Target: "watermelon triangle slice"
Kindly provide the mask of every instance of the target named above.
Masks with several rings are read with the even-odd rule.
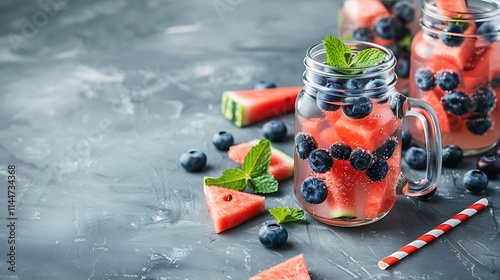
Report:
[[[305,259],[303,254],[298,254],[300,255],[295,256],[266,270],[262,271],[256,275],[250,278],[249,280],[267,280],[271,279],[276,280],[311,280],[308,270]]]
[[[243,223],[265,212],[265,197],[263,196],[247,193],[216,186],[210,186],[204,185],[204,193],[209,211],[216,233],[219,233],[234,227]]]

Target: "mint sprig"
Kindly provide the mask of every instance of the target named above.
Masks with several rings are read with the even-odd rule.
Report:
[[[353,55],[352,54],[351,48],[335,36],[326,36],[324,40],[322,41],[326,52],[326,63],[330,66],[342,68],[355,68],[375,66],[381,63],[385,58],[385,53],[379,49],[371,48],[363,50]],[[357,74],[363,71],[359,69],[346,70],[348,69],[337,69],[337,71],[346,74]]]
[[[304,220],[306,219],[304,210],[300,209],[291,209],[287,206],[283,207],[279,206],[269,210],[270,214],[276,219],[278,224],[289,222]]]
[[[242,191],[249,187],[256,193],[260,193],[262,194],[276,192],[278,189],[278,183],[274,177],[266,171],[270,165],[271,151],[271,144],[269,140],[263,139],[257,145],[253,146],[247,154],[242,165],[242,169],[238,169],[234,168],[225,170],[220,178],[205,178],[205,185],[218,186],[240,191]]]

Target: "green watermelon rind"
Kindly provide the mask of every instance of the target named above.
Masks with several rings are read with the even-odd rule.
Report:
[[[233,96],[236,93],[233,91],[224,91],[222,97],[222,101],[221,112],[223,116],[237,127],[242,127],[248,124],[246,116],[246,108],[236,100]]]

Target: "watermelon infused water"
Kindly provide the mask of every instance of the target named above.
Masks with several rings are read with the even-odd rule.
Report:
[[[417,33],[412,43],[411,63],[410,96],[423,100],[430,104],[437,113],[441,129],[443,145],[457,145],[463,149],[465,155],[474,155],[490,149],[500,140],[500,5],[498,1],[466,0],[425,0],[423,7],[423,13],[421,22],[422,30]],[[410,120],[410,129],[415,139],[422,144],[423,140],[422,126],[415,120]]]
[[[315,45],[308,50],[304,61],[305,69],[303,77],[304,87],[297,98],[295,116],[294,185],[295,196],[301,207],[319,221],[336,226],[351,227],[372,223],[384,217],[394,205],[397,191],[407,186],[407,195],[418,196],[431,192],[436,186],[441,172],[441,144],[436,115],[428,104],[419,100],[408,98],[394,90],[397,79],[395,72],[396,58],[387,48],[373,43],[348,41],[337,43],[328,41],[326,37],[322,44]],[[401,171],[401,138],[403,118],[408,115],[417,116],[423,119],[428,131],[429,165],[426,171],[426,178],[419,181],[411,181]],[[342,43],[345,47],[335,45],[334,50],[344,49],[350,53],[336,54],[335,58],[352,56],[349,61],[359,61],[364,51],[376,49],[382,53],[381,60],[371,66],[344,67],[330,66],[326,61],[331,61],[327,45],[337,44]]]
[[[396,73],[398,77],[398,81],[396,85],[397,90],[404,93],[408,92],[408,82],[410,66],[410,59],[411,41],[414,35],[419,29],[418,21],[421,14],[422,0],[344,0],[338,16],[339,22],[338,24],[340,37],[345,40],[363,41],[372,42],[385,46],[391,50],[397,58]]]

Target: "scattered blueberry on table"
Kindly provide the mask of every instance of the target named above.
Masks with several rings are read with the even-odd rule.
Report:
[[[453,168],[457,167],[462,161],[463,159],[463,150],[459,147],[455,145],[451,145],[443,147],[443,151],[442,164],[444,167]]]
[[[285,124],[282,121],[278,120],[274,120],[267,122],[263,125],[262,129],[262,133],[264,137],[272,142],[275,142],[284,140],[287,134],[287,128]]]
[[[207,160],[205,153],[197,149],[191,149],[186,152],[183,153],[180,157],[180,163],[183,168],[187,171],[192,172],[200,171],[201,170],[205,167]]]
[[[279,247],[283,245],[287,242],[288,237],[288,233],[285,227],[279,224],[275,223],[267,223],[261,227],[258,234],[259,241],[265,246],[271,248],[275,248]]]
[[[213,144],[218,150],[223,151],[227,151],[231,145],[232,146],[234,143],[234,138],[232,134],[228,132],[224,131],[221,131],[213,135],[212,142]]]
[[[482,171],[486,174],[489,179],[495,179],[500,173],[500,158],[493,154],[490,154],[482,156],[477,160],[476,164],[476,168]]]
[[[404,156],[404,158],[406,162],[411,168],[419,170],[420,169],[425,169],[426,167],[426,161],[427,159],[426,152],[423,148],[417,147],[410,147],[406,152]]]
[[[463,184],[467,191],[471,193],[483,193],[486,189],[488,185],[489,181],[487,175],[482,171],[478,169],[471,169],[464,174],[463,179]]]

